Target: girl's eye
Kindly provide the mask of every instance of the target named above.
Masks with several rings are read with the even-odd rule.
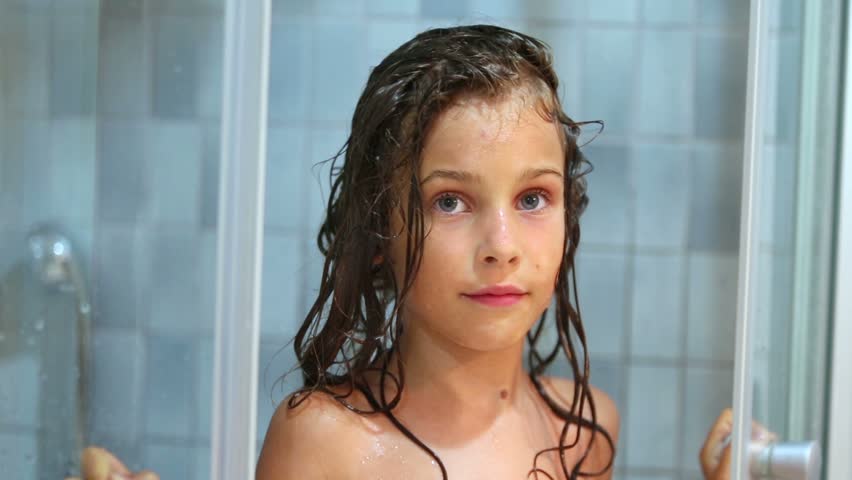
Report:
[[[465,206],[464,201],[460,199],[457,195],[451,194],[443,194],[435,201],[435,207],[443,213],[451,214],[458,213],[465,210],[459,210],[459,206]]]
[[[522,210],[533,211],[542,209],[547,203],[547,197],[545,193],[540,191],[534,191],[523,194],[519,201],[519,205]]]

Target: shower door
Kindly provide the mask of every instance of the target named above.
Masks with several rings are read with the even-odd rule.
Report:
[[[0,479],[60,479],[77,472],[80,447],[93,444],[109,449],[133,470],[151,468],[163,478],[202,479],[210,478],[217,218],[225,1],[0,0]]]
[[[750,14],[748,91],[746,110],[739,266],[732,478],[739,479],[757,478],[826,479],[823,453],[827,447],[827,398],[831,388],[828,374],[833,292],[840,292],[843,286],[835,283],[833,250],[840,245],[835,237],[838,158],[837,143],[841,69],[842,2],[830,0],[787,2],[752,0]],[[752,419],[764,424],[778,436],[778,442],[764,446],[750,439]]]

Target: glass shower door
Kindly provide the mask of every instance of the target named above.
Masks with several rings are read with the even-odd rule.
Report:
[[[752,0],[750,16],[749,68],[741,223],[737,339],[734,395],[733,478],[743,480],[749,478],[819,479],[823,465],[821,453],[826,428],[825,421],[827,354],[832,266],[833,206],[835,195],[837,112],[840,72],[841,2],[829,0],[806,2],[777,2]],[[752,439],[752,419],[766,425],[780,440],[768,445]]]

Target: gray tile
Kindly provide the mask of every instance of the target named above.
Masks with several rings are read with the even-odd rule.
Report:
[[[275,16],[311,15],[314,11],[315,2],[303,0],[272,0],[272,14]]]
[[[686,247],[687,241],[689,205],[689,177],[691,154],[688,146],[660,144],[636,144],[633,151],[633,159],[631,166],[632,183],[636,192],[635,206],[636,214],[634,243],[639,246],[648,247],[664,247],[682,249]]]
[[[625,430],[628,447],[626,464],[628,468],[642,467],[651,468],[671,468],[675,466],[676,459],[678,426],[681,418],[679,401],[680,391],[679,370],[674,367],[646,367],[634,366],[629,368],[629,404]]]
[[[742,175],[741,150],[736,147],[723,147],[712,145],[695,146],[691,168],[690,201],[690,216],[688,230],[688,247],[693,250],[732,253],[737,253],[739,245],[739,236],[741,188]]]
[[[8,111],[16,113],[48,114],[49,84],[50,17],[42,12],[11,9],[0,18],[2,37],[6,45],[14,45],[18,48],[4,48],[4,71],[15,73],[9,75],[4,83]]]
[[[196,401],[194,407],[194,421],[196,426],[194,434],[207,439],[211,434],[212,412],[212,399],[214,395],[213,386],[214,364],[214,339],[210,337],[201,337],[196,339],[195,374]]]
[[[290,234],[279,234],[267,233],[264,238],[263,281],[263,287],[261,295],[261,335],[271,335],[280,338],[288,338],[294,334],[297,326],[301,323],[296,312],[300,304],[299,299],[301,295],[302,275],[293,275],[297,270],[298,260],[301,256],[302,244],[298,236]]]
[[[430,18],[461,18],[467,16],[470,12],[469,0],[431,0],[421,2],[420,7],[420,16]]]
[[[215,229],[217,224],[219,193],[220,171],[220,141],[219,128],[209,125],[202,130],[201,192],[201,226],[205,229]]]
[[[698,37],[697,54],[697,67],[694,97],[695,133],[699,138],[714,140],[719,139],[742,140],[745,111],[745,95],[747,75],[747,37],[743,35],[729,36],[705,33],[699,33]]]
[[[698,467],[698,455],[706,436],[714,422],[724,408],[731,406],[733,399],[733,374],[732,369],[717,369],[693,367],[688,367],[685,387],[686,393],[682,424],[684,439],[680,464],[681,468],[693,470]]]
[[[195,118],[198,112],[199,65],[202,54],[201,50],[204,43],[204,26],[201,20],[191,17],[163,16],[152,17],[154,37],[153,94],[153,114],[161,118]]]
[[[576,260],[577,266],[577,278],[580,301],[580,312],[586,332],[589,350],[593,357],[599,354],[617,356],[623,351],[625,303],[625,294],[626,258],[624,254],[586,252],[581,250]]]
[[[193,15],[197,16],[221,13],[224,9],[225,0],[182,0],[178,2],[171,0],[148,0],[149,4],[149,10],[153,16],[174,14],[179,15]]]
[[[623,135],[632,130],[634,85],[636,76],[636,63],[638,56],[638,35],[635,29],[599,28],[588,28],[585,33],[581,89],[583,102],[581,115],[587,119],[603,119],[606,123],[606,134]]]
[[[213,324],[201,317],[201,261],[200,257],[201,245],[201,235],[193,229],[186,227],[159,228],[150,234],[151,242],[150,246],[151,262],[146,271],[146,286],[150,291],[151,309],[148,324],[150,328],[158,332],[195,334],[207,332]]]
[[[145,403],[145,433],[149,435],[161,435],[184,438],[193,434],[192,412],[195,407],[196,392],[194,382],[196,377],[195,360],[197,358],[195,340],[191,337],[165,336],[150,335],[147,340]]]
[[[101,0],[101,4],[102,14],[108,18],[123,18],[140,20],[144,13],[144,0]]]
[[[133,223],[140,217],[143,208],[148,199],[148,183],[147,179],[148,167],[145,156],[145,129],[138,121],[111,120],[100,125],[100,139],[97,174],[97,204],[99,208],[98,218],[104,222]]]
[[[122,438],[135,439],[140,432],[138,421],[142,412],[143,367],[145,362],[145,352],[140,334],[131,330],[107,329],[97,329],[93,332],[92,349],[92,380],[90,394],[90,411],[98,413],[90,418],[92,433],[111,434]]]
[[[642,133],[654,135],[688,136],[692,134],[692,84],[688,74],[692,69],[693,61],[693,33],[688,31],[665,31],[645,30],[642,34],[643,53],[640,69],[638,100],[638,130]]]
[[[306,205],[302,201],[306,192],[304,190],[308,177],[306,170],[302,167],[305,154],[305,144],[308,133],[306,129],[282,127],[269,127],[267,137],[267,147],[265,223],[267,227],[299,229],[303,224],[307,216]]]
[[[147,440],[144,445],[146,468],[156,472],[161,479],[188,479],[199,478],[192,475],[192,471],[195,460],[195,449],[189,445],[183,444],[176,444],[173,442],[158,442],[154,440]]]
[[[95,245],[93,287],[93,300],[94,304],[93,319],[95,326],[116,326],[137,328],[148,315],[150,304],[147,300],[149,291],[145,288],[143,276],[146,270],[144,263],[148,257],[149,247],[147,239],[140,231],[132,227],[102,225],[95,232]]]
[[[632,23],[637,21],[639,9],[639,0],[599,0],[594,2],[589,2],[588,7],[588,20],[593,21],[609,22]]]
[[[309,154],[303,163],[303,167],[308,173],[308,178],[304,195],[309,201],[309,213],[305,230],[305,234],[309,239],[315,237],[324,218],[331,186],[329,182],[330,162],[325,162],[335,155],[343,145],[347,138],[348,132],[341,128],[315,128],[310,131],[310,147]],[[342,156],[339,162],[343,161]]]
[[[217,294],[216,287],[218,234],[213,231],[205,231],[200,234],[199,256],[200,286],[199,298],[200,304],[199,309],[201,313],[199,319],[195,322],[200,332],[213,332],[215,323],[215,314]]]
[[[314,13],[319,16],[330,15],[341,16],[349,18],[356,17],[362,17],[366,10],[366,0],[314,0]]]
[[[804,3],[796,0],[781,0],[780,5],[776,7],[779,11],[771,16],[770,28],[777,28],[796,31],[801,30],[804,22]],[[771,9],[774,4],[770,4]]]
[[[363,23],[349,20],[323,20],[315,22],[313,45],[313,75],[311,89],[312,115],[315,120],[348,124],[369,73],[369,67],[366,62],[367,55],[366,40],[366,27]]]
[[[222,97],[223,89],[222,85],[224,69],[223,61],[224,55],[224,15],[221,13],[210,17],[204,17],[200,27],[200,35],[203,39],[198,56],[199,79],[198,92],[198,109],[201,117],[207,119],[221,119],[222,107]],[[205,1],[223,2],[223,0],[207,0]]]
[[[585,120],[578,118],[574,118],[574,111],[579,108],[581,102],[580,93],[580,81],[581,71],[576,67],[580,60],[582,52],[581,43],[581,30],[571,25],[557,25],[536,23],[526,30],[531,35],[545,42],[552,48],[554,67],[560,83],[558,92],[560,96],[563,109],[575,120]]]
[[[98,111],[109,114],[147,114],[150,103],[150,89],[148,85],[148,64],[144,39],[142,17],[110,15],[104,17],[101,23],[101,35],[99,60]],[[117,2],[111,2],[114,6]]]
[[[154,121],[147,128],[146,153],[150,184],[154,190],[148,198],[147,206],[148,216],[155,224],[167,224],[198,225],[200,210],[200,188],[203,141],[201,128],[194,122]]]
[[[0,431],[0,462],[4,467],[5,475],[8,478],[23,479],[33,479],[38,478],[37,472],[38,458],[38,450],[37,435],[34,431],[30,432],[4,432]]]
[[[469,9],[473,16],[478,18],[482,16],[486,20],[514,18],[512,19],[520,19],[526,17],[526,6],[524,0],[469,0]]]
[[[54,194],[50,189],[49,176],[45,173],[51,170],[49,151],[50,126],[47,121],[39,120],[6,121],[4,126],[5,144],[0,146],[4,154],[2,181],[0,195],[0,214],[3,214],[3,221],[11,225],[28,225],[35,221],[43,221],[52,210],[52,198]]]
[[[580,0],[528,0],[524,2],[527,10],[527,16],[529,19],[542,20],[580,20],[586,17],[588,2]]]
[[[418,25],[414,20],[382,19],[371,19],[367,24],[367,52],[368,64],[372,67],[377,66],[386,56],[406,42],[414,37],[418,32]]]
[[[685,324],[683,304],[684,300],[684,257],[679,254],[636,254],[633,273],[633,288],[631,346],[632,355],[651,357],[679,358],[683,351],[682,341]]]
[[[0,385],[0,424],[8,425],[25,428],[37,428],[42,424],[39,415],[39,402],[42,387],[39,381],[40,359],[35,352],[19,351],[0,362],[0,375],[4,380]]]
[[[692,24],[695,15],[696,5],[696,0],[655,0],[642,3],[642,18],[644,22],[651,25],[666,24]]]
[[[411,16],[417,15],[420,10],[420,0],[367,0],[367,11],[369,15],[388,15]]]
[[[212,459],[210,447],[206,446],[200,447],[197,446],[193,448],[194,454],[194,463],[193,468],[194,478],[197,480],[207,480],[211,478],[210,474],[211,462]],[[258,445],[258,454],[260,445]]]
[[[700,25],[730,28],[743,29],[747,28],[749,19],[749,2],[744,2],[737,0],[718,0],[714,1],[698,1],[698,20]]]
[[[686,350],[689,358],[695,359],[732,361],[734,353],[737,293],[737,255],[705,254],[691,254],[689,260],[689,276],[687,341]]]
[[[60,17],[54,16],[52,21],[50,81],[50,109],[53,116],[74,115],[92,115],[95,107],[95,94],[97,82],[98,42],[97,29],[98,19],[96,15],[64,14]]]
[[[628,182],[629,150],[625,147],[592,144],[584,148],[584,153],[595,169],[586,176],[589,201],[588,207],[580,218],[581,236],[581,244],[588,243],[624,246],[629,242],[628,232],[628,214],[633,195]]]
[[[48,181],[51,194],[51,209],[49,216],[66,225],[92,225],[94,220],[95,198],[95,166],[97,145],[96,124],[95,119],[67,119],[52,121],[49,144],[50,170],[42,173],[47,177],[43,181]]]
[[[314,55],[312,55],[313,43],[312,25],[309,20],[288,18],[273,21],[271,28],[268,105],[270,121],[305,121],[309,119],[311,98]]]
[[[89,15],[93,18],[97,18],[98,11],[100,6],[100,0],[66,0],[59,2],[54,2],[53,6],[54,8],[53,15],[72,14],[79,14],[83,13]]]

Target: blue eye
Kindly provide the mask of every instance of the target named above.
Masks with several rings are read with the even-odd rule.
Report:
[[[523,194],[519,201],[519,206],[522,210],[531,211],[539,210],[545,206],[547,201],[547,195],[541,191],[534,191]]]
[[[460,205],[464,205],[464,203],[457,195],[451,194],[442,194],[435,202],[435,207],[439,209],[443,213],[458,213],[457,209]]]

